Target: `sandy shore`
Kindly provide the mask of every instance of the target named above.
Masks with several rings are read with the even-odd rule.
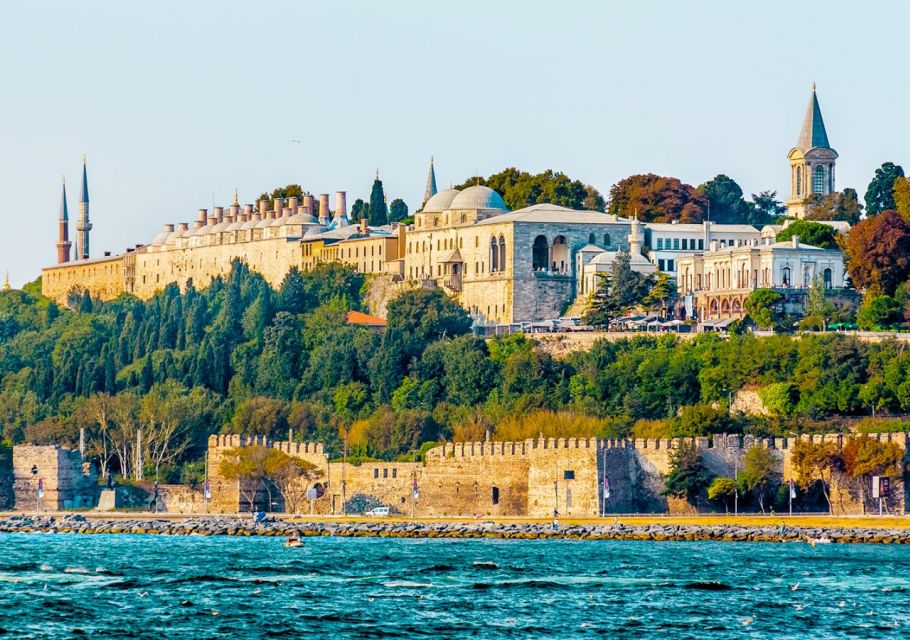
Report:
[[[196,535],[269,536],[299,536],[447,538],[634,540],[674,541],[689,540],[782,542],[881,543],[910,544],[910,521],[905,518],[776,518],[742,518],[734,522],[694,518],[640,518],[567,521],[554,530],[552,522],[513,520],[493,521],[372,519],[271,519],[255,524],[249,516],[201,516],[189,517],[127,514],[101,515],[58,514],[54,515],[11,515],[0,517],[0,533],[28,532],[43,533]]]

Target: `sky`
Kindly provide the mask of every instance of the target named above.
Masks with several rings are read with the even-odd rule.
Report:
[[[787,151],[795,144],[814,81],[830,141],[839,153],[836,188],[855,187],[862,195],[876,168],[887,160],[910,166],[906,37],[910,3],[673,1],[604,2],[471,1],[253,2],[210,1],[104,2],[4,2],[0,25],[0,200],[7,229],[0,236],[0,264],[16,287],[39,276],[41,267],[55,262],[61,175],[67,178],[71,221],[78,211],[81,156],[88,156],[93,256],[150,241],[164,224],[194,220],[196,209],[231,204],[235,187],[242,203],[253,202],[260,193],[294,181],[315,194],[346,190],[349,202],[367,197],[377,168],[389,199],[402,197],[412,210],[421,204],[430,155],[434,156],[439,188],[514,166],[527,171],[558,170],[607,192],[614,183],[631,174],[649,172],[675,176],[696,186],[721,172],[735,179],[747,194],[773,188],[785,199],[788,183]]]

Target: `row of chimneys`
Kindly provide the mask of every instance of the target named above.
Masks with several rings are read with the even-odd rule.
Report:
[[[211,216],[206,209],[199,209],[197,219],[193,224],[194,229],[206,226],[224,223],[257,221],[269,219],[277,219],[284,216],[294,216],[301,212],[307,215],[314,215],[314,197],[308,194],[303,196],[302,205],[297,197],[289,197],[285,206],[285,201],[278,197],[274,198],[273,208],[269,210],[269,202],[265,199],[259,201],[258,211],[254,210],[254,204],[245,204],[242,209],[238,204],[230,206],[226,213],[224,207],[215,207]],[[320,194],[318,205],[318,220],[320,224],[329,224],[331,217],[329,206],[329,194]],[[335,194],[335,215],[347,216],[346,200],[346,192],[338,190]],[[178,223],[176,229],[183,231],[188,230],[189,223]],[[166,224],[163,231],[170,232],[175,231],[174,224]]]

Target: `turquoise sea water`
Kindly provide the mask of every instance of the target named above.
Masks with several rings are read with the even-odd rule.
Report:
[[[760,543],[351,539],[337,538],[307,539],[303,549],[285,549],[280,538],[8,534],[0,537],[0,637],[31,638],[383,638],[762,638],[909,638],[910,630],[910,548],[880,545],[820,545]]]

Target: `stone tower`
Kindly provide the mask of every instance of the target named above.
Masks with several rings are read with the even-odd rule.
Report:
[[[791,171],[791,190],[790,197],[786,202],[789,216],[803,218],[806,214],[806,200],[813,194],[822,197],[835,190],[835,164],[839,154],[830,146],[816,93],[814,82],[808,107],[797,144],[788,154]]]
[[[68,218],[68,212],[65,183],[65,178],[63,179],[62,194],[58,224],[57,259],[57,263],[61,264],[69,262],[72,243],[69,239],[68,234],[69,223]]]
[[[424,204],[434,195],[437,193],[437,187],[434,167],[433,158],[431,155],[430,161],[430,165],[425,190],[424,201],[423,199]]]
[[[92,228],[89,215],[89,198],[87,182],[87,176],[86,159],[84,155],[83,157],[82,192],[80,202],[80,207],[79,218],[76,225],[77,236],[76,259],[88,259],[90,255],[89,233]]]

